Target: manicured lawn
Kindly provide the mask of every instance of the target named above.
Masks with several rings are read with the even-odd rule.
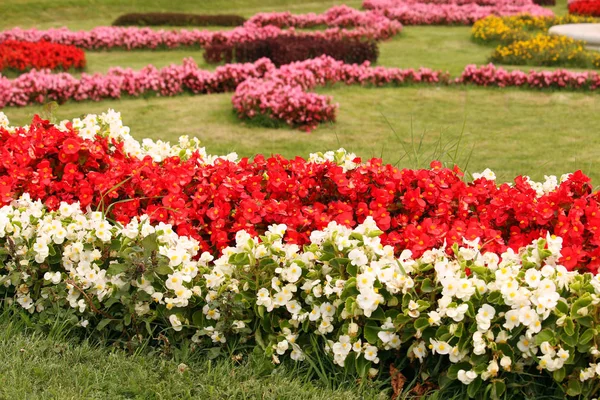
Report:
[[[457,162],[471,172],[492,168],[501,180],[510,180],[521,173],[537,178],[581,169],[597,183],[600,179],[596,161],[600,156],[600,140],[597,129],[600,100],[597,94],[425,86],[374,88],[337,86],[318,89],[320,93],[331,95],[340,105],[337,123],[324,125],[309,134],[286,128],[264,128],[238,120],[232,111],[230,94],[139,99],[63,104],[54,114],[58,120],[114,108],[120,112],[135,137],[172,140],[183,134],[199,137],[210,153],[219,154],[235,151],[244,157],[260,153],[280,153],[288,157],[344,147],[364,158],[379,157],[403,167],[424,167],[434,158]],[[48,336],[23,331],[23,326],[2,316],[0,320],[0,398],[78,399],[83,398],[118,399],[122,398],[305,399],[389,398],[388,384],[347,382],[338,390],[327,389],[323,382],[313,382],[305,372],[283,367],[272,373],[257,373],[257,366],[245,358],[239,365],[226,358],[210,362],[203,357],[179,352],[168,357],[144,352],[134,357],[85,342],[81,344],[56,334]],[[0,3],[0,30],[16,26],[44,28],[64,26],[74,29],[86,29],[109,24],[122,13],[140,11],[167,11],[205,13],[233,13],[249,16],[262,11],[320,12],[338,3],[359,7],[362,1],[223,0],[201,1],[141,1],[13,0]],[[409,27],[399,36],[382,44],[379,64],[390,67],[444,69],[457,76],[467,64],[485,64],[492,49],[470,42],[470,27]],[[181,49],[163,52],[137,51],[87,52],[88,72],[105,72],[112,66],[140,68],[149,64],[162,67],[192,56],[202,67],[215,68],[204,63],[201,50]],[[14,125],[27,124],[42,106],[3,109]],[[565,13],[565,0],[560,0],[554,10],[558,13]],[[182,375],[176,366],[182,361],[191,368]]]
[[[272,372],[263,368],[256,359],[246,357],[238,362],[224,357],[211,361],[201,356],[180,352],[167,357],[146,352],[131,356],[120,350],[114,350],[84,341],[75,342],[70,334],[59,329],[48,335],[29,331],[24,333],[24,325],[5,315],[0,318],[0,398],[5,399],[218,399],[289,399],[342,400],[361,396],[372,399],[389,399],[389,394],[381,383],[367,382],[361,386],[354,382],[347,383],[344,388],[332,389],[308,381],[308,372],[284,367]],[[178,367],[182,361],[189,368],[181,373]]]

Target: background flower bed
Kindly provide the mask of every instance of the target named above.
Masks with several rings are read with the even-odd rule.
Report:
[[[283,18],[288,23],[292,23],[291,27],[299,26],[303,27],[323,25],[329,27],[325,31],[297,32],[293,29],[283,30],[270,23],[262,25],[264,18],[270,20],[280,18],[280,14],[259,14],[257,19],[248,21],[244,26],[227,31],[193,30],[153,30],[149,28],[126,27],[97,27],[89,31],[72,31],[66,28],[42,30],[32,29],[25,30],[16,28],[0,32],[0,42],[8,40],[36,41],[43,40],[55,43],[75,45],[87,49],[155,49],[188,46],[204,47],[212,43],[223,43],[236,44],[246,41],[286,35],[291,35],[315,38],[335,38],[385,40],[399,33],[402,28],[401,24],[377,13],[360,11],[343,6],[332,8],[322,14],[309,14]]]
[[[369,86],[424,84],[441,84],[490,86],[505,87],[511,86],[535,89],[556,89],[594,91],[600,87],[600,77],[595,73],[566,71],[506,71],[492,65],[484,67],[467,66],[461,75],[453,79],[447,74],[441,71],[373,67],[368,63],[360,64],[347,64],[325,56],[319,58],[293,63],[277,68],[271,61],[264,59],[245,64],[230,64],[219,67],[213,72],[202,70],[191,60],[185,60],[182,66],[174,65],[159,70],[151,65],[137,72],[129,69],[112,68],[107,75],[98,74],[90,75],[84,74],[78,79],[67,73],[53,74],[48,71],[32,71],[13,80],[0,76],[0,106],[22,106],[34,103],[94,100],[127,96],[173,96],[185,93],[200,94],[227,92],[235,91],[233,105],[239,116],[245,118],[263,117],[270,122],[280,122],[307,130],[314,129],[320,123],[335,120],[335,107],[328,96],[318,95],[307,91],[319,86],[338,83]]]
[[[600,68],[600,52],[585,49],[584,42],[572,39],[564,36],[548,35],[548,30],[551,26],[574,23],[592,23],[597,22],[594,18],[573,16],[542,18],[534,18],[529,16],[501,17],[490,16],[475,23],[472,30],[472,38],[479,43],[499,45],[490,57],[490,61],[505,64],[519,65],[566,66],[584,68]]]
[[[550,17],[554,15],[552,11],[537,5],[529,1],[519,1],[515,2],[511,0],[489,3],[485,5],[480,5],[475,2],[457,2],[449,1],[423,2],[419,0],[365,0],[362,7],[369,10],[377,10],[387,17],[408,25],[471,25],[476,21],[491,15],[504,16],[512,16],[522,14],[529,14],[533,16],[543,16]]]
[[[72,69],[79,70],[85,68],[86,64],[85,53],[80,49],[74,46],[64,45],[41,41],[32,43],[28,42],[10,40],[0,43],[0,71],[12,71],[23,72],[32,69],[68,70]]]
[[[357,39],[335,39],[288,36],[281,36],[259,40],[249,41],[236,44],[212,44],[206,47],[203,56],[208,63],[233,63],[255,62],[261,58],[269,58],[277,67],[297,61],[320,57],[324,55],[349,64],[361,64],[366,61],[373,63],[377,61],[379,51],[376,42]]]
[[[229,14],[208,15],[200,14],[172,13],[130,13],[119,16],[112,24],[114,26],[160,26],[164,25],[177,26],[240,26],[247,22],[245,18],[237,15]]]
[[[569,13],[577,15],[587,16],[600,17],[600,2],[593,0],[578,0],[580,1],[569,2],[568,7]]]

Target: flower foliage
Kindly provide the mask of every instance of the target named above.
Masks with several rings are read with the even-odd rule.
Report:
[[[529,0],[502,0],[498,1],[492,0],[364,0],[363,8],[371,10],[377,10],[387,17],[407,25],[471,25],[476,21],[491,15],[504,16],[512,16],[522,14],[550,17],[554,15],[552,11],[535,4]]]
[[[11,40],[0,43],[0,71],[7,70],[12,70],[21,72],[32,69],[45,69],[56,70],[83,69],[86,64],[85,53],[80,49],[73,46],[57,44],[43,41],[34,43]]]
[[[594,51],[586,50],[584,46],[585,42],[562,36],[548,35],[548,31],[551,26],[575,23],[592,23],[597,21],[593,18],[569,15],[562,17],[533,17],[525,15],[511,17],[501,17],[491,16],[476,22],[472,29],[472,38],[479,43],[492,44],[499,44],[489,59],[493,62],[516,65],[570,66],[583,68],[592,67],[600,68],[600,54]]]
[[[227,63],[236,62],[253,62],[263,58],[268,58],[277,66],[288,64],[325,55],[348,64],[360,64],[366,61],[376,63],[379,52],[377,42],[368,40],[352,39],[336,39],[281,36],[277,37],[244,42],[236,44],[212,44],[206,47],[203,54],[205,61],[209,63],[218,63],[223,61]]]
[[[164,25],[175,26],[240,26],[247,22],[245,18],[241,16],[232,14],[199,14],[177,13],[167,13],[158,12],[154,13],[130,13],[121,15],[111,24],[114,26],[160,26]]]
[[[156,332],[166,332],[172,340],[191,340],[193,348],[209,349],[214,356],[224,344],[232,340],[253,345],[277,364],[286,356],[300,363],[315,354],[315,343],[341,367],[365,377],[370,367],[381,367],[393,362],[438,379],[440,385],[449,380],[465,385],[471,397],[485,389],[498,399],[515,378],[526,372],[532,379],[551,376],[567,395],[595,394],[594,378],[598,377],[597,317],[600,299],[600,279],[596,276],[569,271],[559,263],[563,249],[561,238],[549,235],[515,251],[498,253],[481,249],[479,238],[454,244],[450,252],[443,248],[427,250],[417,259],[409,249],[396,256],[393,247],[381,244],[382,233],[371,216],[352,229],[331,221],[324,229],[312,231],[304,247],[283,242],[288,227],[284,224],[270,225],[261,237],[254,237],[243,230],[236,232],[234,245],[224,249],[218,258],[206,252],[200,254],[198,241],[175,233],[168,223],[151,224],[147,215],[132,219],[127,225],[112,225],[101,212],[82,212],[79,203],[62,203],[54,212],[25,195],[0,209],[0,276],[2,297],[30,312],[37,322],[50,322],[59,309],[67,321],[133,342]]]

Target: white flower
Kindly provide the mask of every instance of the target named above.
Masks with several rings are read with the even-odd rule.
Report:
[[[178,315],[173,314],[169,316],[169,321],[170,321],[172,326],[175,331],[181,331],[182,329],[182,323],[177,316]]]
[[[531,268],[526,271],[525,276],[525,281],[529,286],[533,288],[537,288],[539,286],[541,279],[541,273],[538,269]]]
[[[476,372],[472,370],[466,371],[462,369],[460,370],[459,370],[457,374],[458,380],[460,380],[463,384],[467,385],[474,381],[477,377],[477,376]]]
[[[282,355],[288,350],[289,346],[289,344],[287,340],[282,340],[275,345],[274,348],[276,350],[277,354]]]
[[[284,270],[282,276],[289,282],[294,283],[298,281],[302,274],[302,268],[297,265],[296,263],[292,263],[289,267]]]
[[[371,361],[376,364],[379,362],[379,358],[377,356],[378,351],[377,347],[371,345],[367,345],[364,351],[364,356],[366,360]]]
[[[449,354],[452,348],[447,342],[443,341],[439,341],[432,339],[430,339],[430,347],[432,351],[433,354],[439,354],[444,355]]]
[[[503,356],[500,361],[500,364],[504,370],[509,371],[511,370],[512,361],[510,357],[506,356]]]
[[[61,279],[61,273],[57,271],[58,272],[51,273],[53,272],[46,272],[44,275],[44,279],[50,281],[54,284],[56,284],[60,283]]]
[[[485,303],[479,310],[476,316],[476,320],[478,325],[478,329],[482,331],[486,331],[490,328],[491,322],[495,315],[495,309],[491,306]]]

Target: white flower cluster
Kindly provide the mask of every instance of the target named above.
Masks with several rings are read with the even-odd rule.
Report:
[[[213,259],[207,252],[197,261],[193,260],[199,250],[198,241],[175,234],[169,225],[161,223],[155,226],[151,225],[147,216],[134,219],[125,226],[113,225],[99,212],[82,212],[79,203],[62,203],[56,212],[48,212],[40,201],[34,201],[26,194],[8,206],[0,207],[0,238],[9,238],[7,251],[13,252],[12,259],[4,265],[7,275],[0,275],[0,280],[6,288],[11,285],[11,275],[21,267],[28,267],[34,262],[41,265],[60,264],[60,270],[44,272],[46,284],[58,285],[65,280],[68,291],[67,299],[71,307],[83,312],[89,307],[84,296],[96,296],[100,302],[107,299],[113,292],[126,284],[121,273],[107,275],[107,258],[112,258],[109,266],[116,263],[120,255],[111,249],[113,241],[120,244],[156,235],[157,250],[165,259],[172,271],[164,283],[164,291],[159,291],[149,282],[143,278],[129,282],[131,286],[148,294],[156,303],[165,304],[167,309],[174,307],[187,307],[190,297],[202,294],[198,286],[186,287],[197,275],[199,267]],[[44,310],[44,297],[35,303],[30,294],[29,276],[23,271],[16,293],[16,300],[22,307],[31,312]],[[150,312],[149,302],[141,302],[136,305],[136,312],[140,315]],[[181,324],[173,314],[170,319],[175,329],[180,329]],[[63,250],[58,252],[58,245]],[[58,256],[57,260],[49,260]]]
[[[167,224],[151,225],[145,215],[124,226],[111,224],[100,212],[81,212],[79,204],[61,204],[58,210],[51,212],[27,195],[0,210],[1,284],[11,290],[17,303],[29,312],[42,311],[54,302],[62,286],[65,300],[82,317],[79,325],[84,327],[99,309],[118,293],[130,293],[130,306],[138,317],[161,315],[174,331],[194,328],[193,343],[225,343],[230,336],[250,334],[249,323],[258,321],[270,338],[261,340],[276,364],[284,354],[298,361],[306,359],[307,334],[325,338],[325,348],[337,365],[344,366],[348,357],[377,365],[382,355],[405,346],[408,356],[423,363],[445,355],[451,364],[461,364],[455,378],[467,385],[476,380],[501,379],[501,374],[532,367],[556,373],[573,364],[575,357],[584,357],[585,364],[574,371],[581,382],[600,376],[600,354],[592,327],[578,341],[588,348],[575,347],[559,335],[581,328],[577,319],[596,316],[600,302],[600,277],[568,271],[559,262],[563,239],[549,235],[516,252],[509,250],[500,255],[480,252],[479,240],[465,241],[462,247],[431,249],[415,260],[409,250],[396,257],[392,247],[381,244],[380,232],[371,217],[353,229],[331,222],[324,230],[311,232],[310,243],[303,248],[283,241],[287,226],[271,225],[262,237],[252,237],[243,230],[236,234],[236,246],[225,248],[216,260],[210,253],[200,254],[197,241],[177,235]],[[44,280],[42,290],[35,278]]]
[[[309,162],[318,163],[330,162],[334,162],[342,167],[344,172],[357,168],[360,164],[353,162],[357,158],[356,154],[347,152],[344,148],[341,148],[336,151],[328,151],[324,153],[319,152],[310,154],[308,160]]]
[[[562,174],[559,180],[555,175],[544,176],[545,182],[537,182],[533,180],[528,176],[524,176],[525,179],[530,186],[535,190],[538,197],[540,197],[549,193],[555,191],[559,184],[565,181],[569,178],[570,174]]]

